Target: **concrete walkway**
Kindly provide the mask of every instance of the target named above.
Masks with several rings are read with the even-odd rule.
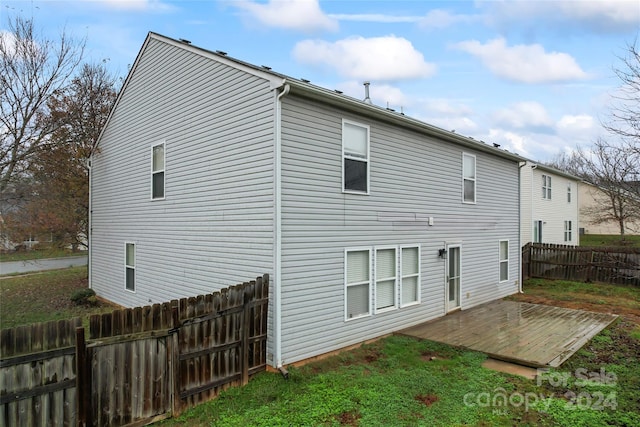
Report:
[[[19,261],[0,262],[0,275],[16,274],[58,269],[87,265],[88,261],[88,255],[82,255],[80,256],[42,259]]]

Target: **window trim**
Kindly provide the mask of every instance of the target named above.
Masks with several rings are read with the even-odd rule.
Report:
[[[371,172],[370,157],[370,149],[371,143],[370,126],[365,124],[346,119],[342,119],[341,130],[342,157],[341,160],[341,169],[342,193],[350,194],[369,195],[370,193],[370,176]],[[345,124],[365,128],[367,133],[367,151],[365,160],[345,154],[345,147],[344,132]],[[367,190],[366,192],[348,189],[345,188],[345,159],[365,162],[367,167],[367,175],[366,180]]]
[[[573,241],[572,236],[573,238],[573,229],[572,225],[573,225],[571,220],[565,220],[564,223],[564,242],[571,242]]]
[[[399,292],[399,307],[402,308],[421,304],[421,244],[411,244],[409,245],[400,245],[398,253],[399,259],[398,267],[399,275],[399,280],[398,284]],[[417,259],[418,263],[417,268],[417,273],[409,275],[403,275],[402,270],[403,264],[402,249],[411,249],[415,247],[418,251],[418,255]],[[418,300],[406,303],[402,302],[403,279],[410,277],[417,277],[416,283],[417,291],[417,299]]]
[[[344,249],[344,317],[346,322],[363,318],[370,317],[373,312],[372,308],[374,305],[372,299],[372,247],[350,247]],[[368,266],[369,270],[368,281],[364,282],[357,282],[349,284],[348,282],[348,252],[360,252],[365,250],[368,254],[369,265]],[[353,286],[357,286],[367,284],[368,286],[368,312],[354,317],[348,317],[348,287]]]
[[[570,182],[568,182],[567,187],[567,203],[572,203],[572,186]]]
[[[136,267],[137,259],[136,242],[126,241],[124,244],[124,290],[136,294]],[[129,245],[133,245],[134,264],[131,266],[127,264],[127,249]],[[127,275],[128,269],[133,270],[134,278],[133,289],[129,289],[127,285]]]
[[[385,246],[378,246],[374,247],[374,252],[373,269],[374,274],[373,281],[373,291],[374,297],[372,298],[373,304],[373,314],[382,313],[395,310],[399,308],[398,293],[399,288],[398,277],[398,271],[399,259],[398,246],[394,245],[389,245]],[[389,277],[379,279],[377,274],[378,256],[378,251],[383,250],[394,250],[395,273],[393,277],[394,281],[394,305],[380,309],[377,308],[378,292],[378,281],[388,281],[392,279]]]
[[[150,189],[150,200],[152,201],[165,200],[166,196],[166,140],[162,140],[161,142],[158,142],[151,145],[151,157],[150,172],[151,176]],[[160,170],[154,170],[154,166],[153,162],[154,158],[153,153],[154,149],[159,146],[163,146],[163,168]],[[162,197],[154,197],[154,175],[159,173],[163,173],[163,193]]]
[[[546,174],[542,174],[542,181],[543,179],[542,188],[542,196],[543,200],[551,200],[552,198],[552,184],[551,175]]]
[[[499,278],[499,283],[503,283],[509,281],[510,274],[509,270],[510,266],[510,243],[509,239],[500,239],[499,242],[498,252],[499,264],[499,270],[498,274]],[[501,246],[505,241],[507,245],[507,250],[506,259],[501,259]],[[502,279],[501,274],[501,268],[503,263],[507,263],[507,275],[506,279]]]
[[[463,152],[462,155],[462,203],[467,204],[477,204],[477,160],[476,155],[468,153]],[[465,169],[465,157],[473,158],[474,169],[474,173],[473,178],[466,178]],[[473,201],[469,201],[465,200],[465,182],[468,180],[473,182]]]
[[[534,220],[533,223],[533,243],[543,243],[542,239],[543,237],[544,222],[541,220]]]

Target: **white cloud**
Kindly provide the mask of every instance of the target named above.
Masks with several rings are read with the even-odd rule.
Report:
[[[420,19],[419,23],[421,27],[432,29],[442,29],[458,23],[470,23],[478,20],[482,17],[478,15],[469,15],[453,14],[445,10],[439,9],[432,9],[425,16]]]
[[[527,157],[532,157],[532,150],[528,149],[531,144],[529,139],[524,135],[514,132],[501,129],[489,129],[489,132],[486,141],[493,144],[499,144],[501,148],[521,155]]]
[[[497,111],[493,114],[493,119],[497,125],[511,129],[527,129],[541,131],[547,131],[551,130],[554,124],[552,120],[543,106],[536,102],[520,102],[512,105],[507,108],[501,109]]]
[[[578,115],[565,115],[561,117],[556,126],[558,135],[568,142],[572,146],[592,143],[596,138],[602,129],[597,121],[594,117],[587,114],[582,114]]]
[[[174,10],[174,6],[164,3],[159,0],[83,0],[87,2],[101,4],[110,8],[125,11],[153,11],[164,12]]]
[[[470,117],[454,117],[441,116],[437,117],[430,117],[418,118],[427,123],[449,131],[454,131],[459,134],[465,136],[473,133],[478,130],[478,125]]]
[[[386,84],[381,84],[374,81],[370,86],[370,97],[374,105],[386,107],[388,102],[389,107],[394,109],[399,112],[401,107],[406,108],[412,104],[411,98],[405,95],[402,90],[394,86]],[[336,84],[336,88],[344,92],[345,94],[355,98],[363,100],[365,96],[365,90],[362,81],[350,80]]]
[[[499,77],[518,82],[527,83],[543,83],[585,79],[587,75],[569,54],[558,52],[547,53],[540,44],[507,46],[504,38],[498,38],[483,44],[475,40],[466,41],[455,44],[454,47],[464,51],[480,59],[486,67]]]
[[[341,75],[349,78],[388,81],[429,77],[435,73],[436,68],[434,64],[426,62],[422,54],[414,48],[411,42],[407,39],[391,35],[389,36],[369,38],[353,37],[337,41],[333,43],[320,40],[305,40],[297,43],[293,50],[293,56],[297,61],[310,65],[333,68]]]
[[[342,21],[368,22],[381,23],[410,23],[419,22],[422,18],[418,16],[401,16],[397,15],[375,14],[329,14],[328,16],[331,18]]]
[[[488,20],[500,25],[527,27],[534,23],[538,27],[552,27],[559,30],[566,31],[576,29],[585,29],[597,32],[605,32],[610,33],[632,31],[637,29],[640,24],[640,7],[637,0],[604,0],[574,1],[505,1],[499,2],[493,1],[476,3],[488,11],[487,16]]]
[[[239,0],[228,3],[242,10],[255,20],[264,25],[271,27],[281,28],[305,32],[321,31],[323,30],[334,31],[338,30],[338,21],[326,15],[321,9],[317,0],[270,0],[266,3],[259,3],[247,0]]]

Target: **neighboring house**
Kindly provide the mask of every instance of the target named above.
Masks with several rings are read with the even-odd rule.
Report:
[[[206,50],[150,32],[128,76],[91,159],[90,285],[100,296],[128,307],[210,292],[267,273],[271,275],[268,353],[269,364],[278,367],[342,348],[520,291],[519,187],[519,156],[368,103],[228,57],[225,53]]]
[[[527,160],[521,169],[520,181],[521,191],[520,195],[521,199],[521,241],[523,245],[530,242],[575,245],[579,245],[579,197],[578,185],[580,179],[557,169]]]
[[[580,223],[580,227],[584,229],[584,234],[616,235],[620,235],[620,227],[617,221],[613,220],[602,222],[598,221],[596,212],[600,206],[612,206],[606,193],[597,186],[582,180],[579,185]],[[640,221],[629,220],[625,222],[625,234],[636,234],[640,233]]]

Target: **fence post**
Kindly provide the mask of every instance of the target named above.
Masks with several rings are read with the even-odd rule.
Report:
[[[250,312],[251,308],[250,303],[252,299],[252,290],[257,286],[255,282],[243,284],[243,296],[242,337],[241,350],[242,354],[241,369],[241,385],[247,385],[249,378],[249,339],[251,316]]]
[[[85,329],[82,327],[76,327],[76,377],[77,407],[77,422],[78,426],[83,427],[88,426],[92,424],[91,409],[91,369],[90,365],[91,359],[88,354],[85,337]]]
[[[175,304],[172,304],[171,311],[172,318],[171,323],[172,334],[168,337],[169,351],[169,360],[171,372],[170,379],[170,404],[173,418],[181,414],[182,404],[180,396],[180,386],[181,382],[180,373],[180,369],[178,332],[180,327],[179,320],[179,314],[178,301],[175,301]]]

